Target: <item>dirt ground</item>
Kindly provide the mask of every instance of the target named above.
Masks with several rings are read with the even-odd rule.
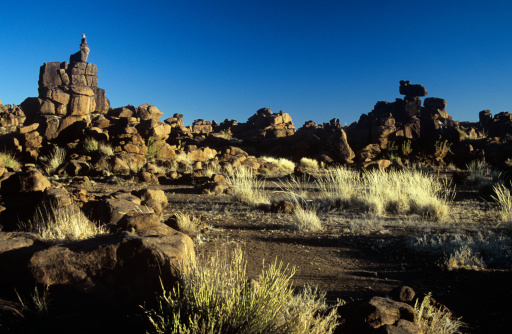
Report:
[[[447,270],[438,265],[440,259],[424,253],[412,251],[409,241],[416,236],[439,234],[455,230],[459,233],[473,233],[479,229],[494,228],[486,201],[471,191],[459,192],[451,206],[451,222],[441,224],[425,221],[418,217],[399,216],[373,217],[368,215],[341,211],[328,211],[319,215],[325,228],[319,232],[300,232],[293,228],[293,215],[270,213],[234,202],[230,195],[199,194],[195,185],[151,185],[126,182],[120,184],[110,185],[96,182],[90,192],[98,195],[111,193],[117,189],[132,190],[143,188],[159,188],[165,191],[169,201],[163,215],[164,220],[176,212],[181,212],[200,218],[204,228],[194,239],[196,252],[208,260],[216,252],[225,253],[236,247],[240,247],[246,256],[248,276],[256,278],[264,265],[277,260],[296,269],[292,284],[298,287],[308,284],[326,292],[328,300],[333,302],[337,299],[348,301],[369,298],[376,295],[385,297],[394,286],[408,285],[418,293],[430,293],[439,302],[447,306],[455,316],[460,317],[467,325],[463,333],[501,333],[512,332],[512,324],[508,319],[512,312],[511,293],[512,271],[508,268],[469,270]],[[279,197],[279,187],[268,187],[269,194]]]

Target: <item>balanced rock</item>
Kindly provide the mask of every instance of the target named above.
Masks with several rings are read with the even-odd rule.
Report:
[[[406,81],[402,80],[401,82],[400,80],[400,86],[399,91],[401,95],[412,96],[426,96],[429,94],[428,93],[425,87],[421,85],[417,84],[410,84],[410,81]]]

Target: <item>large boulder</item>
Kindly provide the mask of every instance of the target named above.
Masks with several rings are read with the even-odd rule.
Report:
[[[135,310],[146,303],[154,302],[156,294],[162,293],[162,286],[168,289],[176,283],[180,263],[194,258],[193,242],[188,236],[163,225],[153,230],[139,230],[134,233],[124,232],[99,236],[86,240],[51,246],[45,246],[28,234],[0,232],[0,270],[2,274],[0,278],[5,288],[12,290],[13,284],[21,292],[33,291],[34,285],[49,287],[54,307],[76,312],[94,309]]]

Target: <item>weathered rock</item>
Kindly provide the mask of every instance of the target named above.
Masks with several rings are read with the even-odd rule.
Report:
[[[365,316],[365,322],[374,328],[377,328],[387,324],[391,325],[396,323],[398,320],[402,319],[413,322],[416,322],[416,314],[413,307],[407,304],[380,297],[373,297],[368,303],[367,312]]]
[[[391,165],[391,161],[387,159],[378,159],[380,160],[366,162],[363,164],[363,168],[371,170],[372,169],[384,170],[390,166]]]
[[[24,193],[37,192],[42,192],[50,188],[51,184],[49,180],[40,172],[36,170],[32,170],[27,172],[19,172],[12,175],[7,179],[2,182],[1,190],[2,194]]]
[[[134,230],[153,229],[157,227],[161,224],[159,215],[155,213],[130,212],[122,217],[116,224],[117,228],[121,230]]]
[[[99,221],[106,224],[116,224],[123,216],[127,214],[142,213],[155,213],[151,209],[145,206],[136,204],[125,199],[120,199],[112,198],[100,201],[97,210],[96,215]]]
[[[270,212],[275,213],[281,213],[292,214],[295,210],[295,205],[289,201],[283,200],[281,201],[276,201],[272,202],[270,208]]]
[[[434,109],[445,110],[447,105],[447,101],[443,99],[435,97],[431,97],[429,98],[425,98],[424,103],[424,107]]]
[[[400,88],[399,90],[401,95],[412,96],[427,96],[428,94],[426,89],[423,85],[416,84],[410,85],[410,81],[406,81],[402,80],[401,82],[400,80]]]
[[[379,144],[370,144],[361,149],[357,154],[357,156],[358,160],[366,162],[369,161],[376,159],[381,153],[381,149]]]
[[[90,50],[88,47],[85,35],[83,34],[82,33],[82,38],[80,46],[80,51],[70,56],[70,63],[83,62],[87,62],[87,60]]]
[[[46,86],[44,87],[53,86],[58,86],[63,84],[60,76],[61,62],[50,62],[46,63],[40,67],[39,82],[39,86]]]
[[[158,121],[163,114],[158,108],[152,105],[147,104],[143,104],[137,108],[137,117],[141,119],[142,120],[147,120],[152,119]]]
[[[161,284],[168,288],[176,283],[178,263],[180,261],[187,262],[189,258],[194,252],[192,240],[188,236],[167,227],[161,227],[156,230],[141,230],[134,233],[122,232],[67,244],[58,245],[36,252],[31,256],[28,267],[37,284],[43,284],[61,289],[65,287],[67,292],[58,296],[60,301],[79,296],[89,296],[98,305],[127,309],[134,309],[153,299],[156,293],[161,292]],[[76,302],[69,300],[71,307],[79,307]]]
[[[64,207],[72,204],[72,199],[70,193],[64,188],[55,188],[44,191],[42,199],[42,204],[46,206],[55,207]]]
[[[399,287],[393,288],[390,294],[391,298],[396,301],[408,303],[412,301],[414,301],[413,300],[415,296],[415,292],[411,287],[407,286],[403,286]]]
[[[168,203],[168,200],[163,190],[159,189],[153,189],[145,188],[147,189],[142,189],[134,193],[137,197],[141,198],[144,202],[151,199],[154,199],[161,203],[161,204],[164,208]]]
[[[41,242],[40,238],[37,234],[33,233],[23,232],[0,232],[0,254],[6,252],[18,249],[30,247],[36,244]]]

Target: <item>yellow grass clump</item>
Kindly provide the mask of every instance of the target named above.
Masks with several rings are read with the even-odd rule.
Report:
[[[416,314],[418,319],[417,322],[420,328],[424,334],[453,334],[460,333],[459,329],[463,324],[461,320],[453,317],[450,311],[446,307],[442,306],[436,307],[432,301],[431,295],[426,295],[420,303],[416,301],[415,308]]]
[[[0,166],[2,166],[7,168],[11,168],[16,171],[18,171],[21,169],[21,165],[14,155],[6,152],[0,152]]]
[[[294,171],[295,167],[295,163],[287,159],[283,158],[277,158],[264,156],[260,158],[266,161],[277,165],[280,171],[286,172],[290,173]]]
[[[316,170],[319,168],[319,165],[317,160],[304,157],[300,159],[300,165],[305,168],[307,169]]]
[[[252,206],[256,206],[259,204],[270,204],[270,197],[264,192],[265,182],[266,181],[257,179],[254,171],[251,169],[241,167],[234,170],[233,174],[227,177],[227,182],[231,189],[232,196],[235,200]]]
[[[35,213],[32,219],[19,223],[19,228],[23,230],[33,232],[37,234],[44,240],[51,242],[63,242],[79,240],[90,238],[100,234],[106,233],[105,228],[97,225],[89,220],[78,207],[72,205],[62,207],[57,207],[51,206],[38,208]]]

